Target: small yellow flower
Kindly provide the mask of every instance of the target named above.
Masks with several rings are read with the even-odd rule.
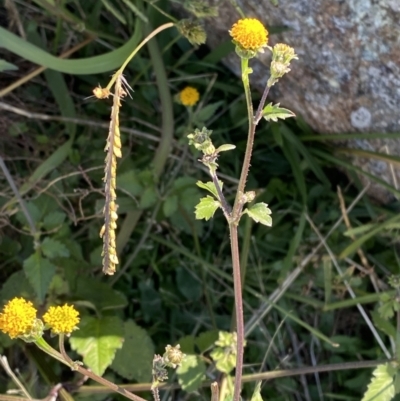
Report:
[[[194,106],[198,101],[200,97],[199,93],[196,88],[191,87],[187,85],[179,94],[179,98],[181,102],[184,106]]]
[[[246,19],[241,19],[234,24],[229,32],[235,44],[243,50],[254,51],[263,51],[263,47],[267,46],[268,38],[268,31],[259,20],[252,18],[244,18]]]
[[[59,334],[61,333],[69,335],[72,331],[77,329],[76,325],[80,322],[79,313],[73,306],[66,305],[61,306],[50,307],[48,311],[43,315],[43,319],[46,324],[51,330],[53,334]]]
[[[9,335],[11,339],[21,336],[28,336],[33,330],[35,323],[37,310],[34,308],[32,303],[22,298],[14,298],[4,306],[3,311],[0,315],[0,330]]]

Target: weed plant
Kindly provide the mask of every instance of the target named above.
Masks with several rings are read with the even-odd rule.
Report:
[[[0,44],[3,54],[0,95],[1,123],[5,128],[0,147],[1,186],[0,203],[1,302],[4,307],[0,316],[0,343],[4,371],[0,372],[0,400],[40,399],[114,399],[116,392],[133,400],[165,398],[240,399],[291,400],[391,400],[398,391],[398,311],[397,202],[384,207],[369,201],[354,169],[341,155],[351,149],[332,150],[327,136],[316,136],[300,117],[277,122],[294,114],[266,100],[267,90],[262,96],[249,89],[251,59],[262,47],[274,54],[268,89],[286,70],[294,53],[288,47],[268,48],[261,22],[238,17],[239,23],[231,29],[231,39],[214,51],[197,46],[205,41],[205,33],[197,22],[173,20],[167,2],[113,1],[52,3],[38,0],[33,2],[6,1],[3,12],[9,28],[0,28]],[[243,79],[232,76],[220,62],[226,53],[237,51]],[[216,9],[189,4],[189,11],[201,18],[214,15]],[[398,157],[372,153],[368,156],[397,165]],[[337,169],[347,167],[351,181]],[[398,189],[382,182],[397,197]],[[250,36],[244,36],[241,29],[250,28]],[[44,66],[34,70],[28,61]],[[4,395],[17,387],[17,393]]]

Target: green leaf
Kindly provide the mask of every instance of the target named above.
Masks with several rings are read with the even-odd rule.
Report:
[[[375,311],[371,311],[371,315],[375,326],[387,335],[393,338],[394,339],[396,335],[396,330],[392,323],[382,317],[381,314]]]
[[[178,376],[179,383],[184,391],[189,392],[193,392],[200,388],[201,384],[205,377],[206,367],[202,359],[195,355],[187,355],[184,359],[181,365],[177,368],[176,372]]]
[[[132,196],[136,196],[140,195],[143,191],[143,187],[140,182],[137,174],[134,170],[130,170],[117,176],[117,188],[125,191]]]
[[[140,307],[142,311],[144,321],[148,322],[154,319],[160,318],[164,313],[159,291],[154,288],[154,284],[151,279],[147,279],[139,282],[140,300]]]
[[[348,246],[340,253],[339,258],[342,259],[346,258],[350,254],[354,252],[362,246],[365,242],[371,238],[376,236],[383,231],[387,230],[390,225],[397,222],[400,218],[400,214],[397,214],[382,223],[376,224],[374,229],[371,230],[367,233],[354,241]]]
[[[163,212],[166,217],[169,217],[177,211],[178,207],[178,199],[177,195],[170,195],[172,196],[168,196],[163,203]]]
[[[79,74],[83,75],[88,74],[96,74],[111,71],[120,67],[123,62],[137,45],[141,38],[143,30],[143,24],[140,19],[135,22],[135,30],[133,35],[124,45],[117,49],[102,55],[87,58],[69,59],[62,59],[52,55],[38,47],[30,43],[5,29],[0,26],[0,38],[1,36],[0,48],[4,48],[14,53],[23,58],[32,62],[51,69],[69,74]]]
[[[263,401],[261,394],[261,381],[258,381],[256,384],[254,391],[251,398],[251,401]]]
[[[219,199],[218,193],[215,186],[213,182],[210,182],[204,183],[200,181],[197,181],[196,184],[199,187],[206,190],[212,194],[213,194],[216,199]],[[221,191],[223,187],[223,183],[222,181],[218,181],[221,189]]]
[[[382,319],[387,319],[385,320],[392,318],[394,315],[394,304],[396,301],[392,299],[389,300],[382,303],[378,308],[378,312]]]
[[[243,211],[243,213],[247,213],[255,222],[271,227],[272,225],[271,210],[267,207],[268,205],[262,202],[253,205]]]
[[[119,309],[125,307],[128,303],[125,295],[118,291],[111,288],[109,284],[97,281],[91,278],[81,277],[76,278],[76,276],[72,278],[76,280],[76,283],[70,282],[71,291],[75,300],[88,302],[92,304],[92,307],[98,311]]]
[[[118,19],[122,24],[126,25],[126,20],[123,14],[108,0],[101,0],[106,9]]]
[[[79,328],[70,339],[71,348],[83,356],[83,362],[96,374],[101,376],[112,362],[115,356],[117,350],[121,348],[123,344],[124,329],[122,320],[115,316],[109,316],[101,318],[97,318],[88,316],[83,316],[79,325]]]
[[[43,257],[38,250],[23,262],[23,267],[25,274],[33,288],[38,298],[40,304],[43,302],[51,281],[55,274],[56,270],[56,266],[52,264],[49,260]]]
[[[150,382],[152,375],[152,361],[155,353],[153,343],[146,330],[140,327],[132,320],[129,320],[124,323],[124,337],[125,339],[122,348],[117,351],[113,362],[111,368],[120,375],[126,379],[131,381],[134,380],[138,382]]]
[[[268,121],[272,121],[277,122],[279,118],[280,119],[285,119],[291,117],[295,117],[295,114],[291,111],[287,109],[278,107],[280,104],[278,103],[274,105],[270,102],[268,105],[264,107],[262,114],[264,118]]]
[[[395,394],[394,383],[393,378],[396,372],[396,370],[387,363],[383,365],[378,365],[373,372],[373,377],[361,401],[389,401],[393,398]]]
[[[139,205],[141,209],[146,209],[152,207],[157,201],[157,193],[154,186],[150,186],[145,189],[142,194],[140,200]]]
[[[215,114],[216,110],[220,107],[224,105],[224,101],[219,101],[208,105],[204,107],[197,113],[195,117],[197,122],[200,123],[199,126],[203,122],[205,122]]]
[[[43,220],[43,225],[44,229],[49,231],[54,229],[62,225],[65,220],[66,216],[65,212],[55,211],[46,215]]]
[[[181,267],[177,267],[176,274],[177,285],[180,292],[185,296],[187,300],[194,301],[198,300],[202,295],[203,291],[201,283],[198,279],[185,268]]]
[[[18,68],[17,66],[6,61],[2,59],[0,59],[0,72],[7,71],[13,71],[18,70]]]
[[[205,197],[207,198],[201,198],[199,203],[196,205],[195,209],[195,213],[196,219],[205,219],[206,221],[210,219],[214,214],[216,210],[220,207],[220,202],[215,200],[215,199],[210,196]]]
[[[211,331],[207,331],[202,333],[196,338],[195,343],[199,349],[201,354],[202,353],[209,349],[218,339],[218,334],[219,334],[218,330],[213,330]]]
[[[148,22],[148,18],[145,14],[141,12],[139,8],[132,3],[132,0],[122,0],[131,10],[134,13],[140,18],[147,24]]]
[[[195,337],[192,335],[189,335],[179,338],[178,343],[180,347],[180,350],[185,354],[194,354],[195,352]]]
[[[26,204],[26,208],[32,220],[35,225],[40,221],[41,216],[41,212],[37,206],[32,202],[27,202]],[[25,226],[29,225],[26,218],[25,213],[22,212],[22,210],[19,210],[16,215],[17,220],[23,225]]]
[[[233,370],[236,365],[236,353],[231,352],[227,352],[225,348],[220,347],[216,347],[210,354],[211,358],[215,361],[216,367],[220,372],[228,374]]]
[[[215,152],[218,153],[226,151],[232,150],[236,148],[236,146],[232,144],[226,144],[219,146],[216,150]]]
[[[70,254],[68,249],[64,244],[57,240],[53,239],[49,237],[46,237],[41,244],[41,250],[43,253],[47,258],[52,259],[58,257],[68,257]]]
[[[211,358],[214,360],[217,369],[221,372],[229,374],[236,366],[236,349],[237,339],[235,334],[233,333],[223,331],[219,331],[218,335],[218,339],[215,343],[215,347],[210,354]]]
[[[35,295],[31,285],[23,271],[20,270],[14,273],[7,278],[5,282],[2,283],[2,287],[0,293],[0,305],[4,302],[8,301],[15,297],[22,297],[33,301]]]

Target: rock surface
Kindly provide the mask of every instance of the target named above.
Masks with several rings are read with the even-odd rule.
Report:
[[[271,98],[294,111],[301,114],[311,127],[321,133],[352,133],[356,132],[385,133],[400,132],[400,0],[279,0],[277,8],[270,0],[236,0],[246,16],[258,18],[267,27],[282,26],[289,28],[282,33],[270,36],[270,46],[281,41],[295,48],[300,60],[292,62],[292,70],[272,89]],[[209,4],[219,7],[219,17],[208,19],[205,24],[208,35],[208,44],[213,48],[229,38],[228,31],[236,20],[240,18],[230,0],[207,0]],[[394,186],[400,179],[400,168],[394,169],[383,161],[367,159],[356,159],[352,162]],[[376,139],[372,140],[355,140],[347,143],[348,147],[384,152],[393,155],[400,155],[400,139]],[[253,69],[252,84],[262,92],[269,74],[269,51],[250,64]],[[393,199],[392,193],[373,183],[369,193],[384,203]],[[232,54],[224,61],[236,74],[240,73],[236,55]]]

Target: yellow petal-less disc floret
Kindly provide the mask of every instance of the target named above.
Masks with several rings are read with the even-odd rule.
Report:
[[[21,298],[14,298],[4,306],[3,311],[0,315],[0,330],[9,335],[13,339],[20,336],[30,335],[35,323],[37,311],[31,302]]]
[[[53,334],[61,334],[61,333],[69,335],[72,331],[78,329],[76,327],[80,320],[79,317],[79,312],[72,306],[66,305],[61,306],[55,306],[50,307],[48,311],[43,315],[43,319],[45,323],[51,330]]]
[[[184,106],[194,106],[198,101],[200,97],[200,95],[196,88],[188,86],[187,85],[179,94],[179,98],[181,102]]]
[[[267,46],[268,38],[268,31],[259,20],[252,18],[239,19],[235,24],[234,24],[229,32],[232,37],[235,44],[240,47],[244,50],[257,51],[263,51],[263,47]]]

